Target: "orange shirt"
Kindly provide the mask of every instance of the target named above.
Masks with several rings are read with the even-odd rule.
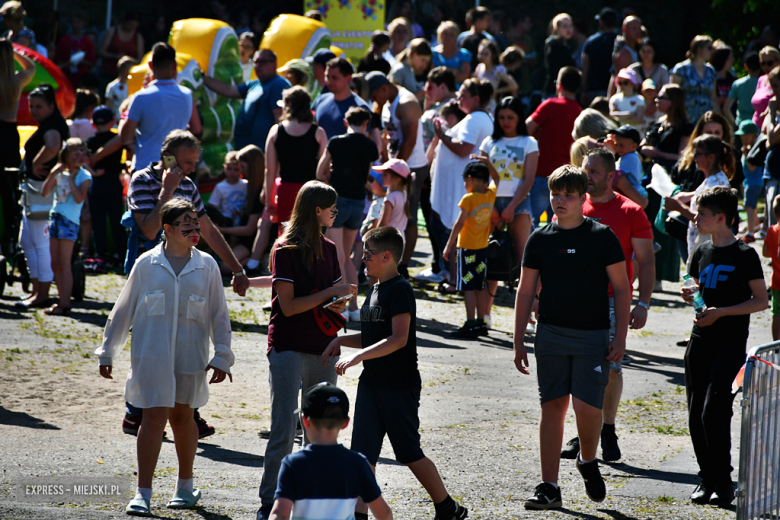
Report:
[[[463,227],[458,235],[457,248],[476,250],[486,248],[488,244],[490,232],[490,218],[496,197],[497,188],[495,184],[487,188],[486,193],[478,193],[474,192],[464,195],[458,206],[468,214]]]

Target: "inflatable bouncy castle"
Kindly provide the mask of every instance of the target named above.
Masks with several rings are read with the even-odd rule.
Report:
[[[13,43],[14,50],[32,60],[35,64],[35,73],[30,83],[24,87],[20,100],[16,123],[20,126],[37,126],[37,122],[30,116],[27,98],[29,93],[42,83],[50,84],[55,90],[57,104],[63,116],[67,118],[72,115],[75,107],[75,92],[69,81],[62,72],[53,62],[34,51],[26,47]],[[21,65],[15,61],[15,66],[17,70],[21,69]]]
[[[291,14],[283,14],[273,19],[264,34],[259,48],[272,49],[277,57],[277,63],[280,67],[294,59],[301,59],[314,55],[318,49],[329,49],[339,56],[343,51],[340,49],[331,47],[331,33],[325,24],[313,19]]]

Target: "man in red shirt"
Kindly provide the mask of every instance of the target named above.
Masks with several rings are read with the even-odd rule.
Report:
[[[550,206],[550,194],[547,183],[549,175],[557,168],[570,162],[570,148],[573,143],[572,134],[575,120],[582,110],[575,98],[581,84],[581,73],[576,67],[564,67],[559,72],[556,82],[556,97],[545,100],[526,121],[528,134],[537,138],[539,149],[539,158],[534,185],[529,194],[531,204],[534,227],[538,227],[541,216],[546,210],[549,218],[553,215]]]
[[[589,178],[586,199],[582,209],[584,215],[610,227],[619,240],[626,259],[626,267],[629,281],[633,281],[634,267],[632,260],[634,256],[638,264],[639,294],[636,305],[630,313],[629,328],[640,329],[645,326],[655,279],[655,270],[652,229],[648,219],[642,208],[631,200],[613,191],[612,184],[615,173],[615,158],[608,149],[599,148],[590,151],[583,161],[583,167]],[[603,408],[603,424],[601,434],[602,460],[609,462],[619,460],[621,456],[615,431],[615,422],[623,386],[622,367],[620,363],[610,362],[610,377],[605,392]],[[562,452],[562,458],[575,458],[579,450],[579,442],[577,438],[570,440]],[[610,335],[614,334],[614,306],[610,287],[610,317],[612,324]]]

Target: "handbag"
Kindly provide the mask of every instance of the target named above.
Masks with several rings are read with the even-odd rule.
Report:
[[[45,198],[41,193],[45,181],[33,180],[26,176],[22,184],[24,213],[27,219],[32,220],[47,220],[54,201],[54,190]]]
[[[486,276],[487,280],[496,281],[512,282],[519,277],[520,267],[518,259],[508,232],[497,228],[490,236],[487,251],[487,271]]]

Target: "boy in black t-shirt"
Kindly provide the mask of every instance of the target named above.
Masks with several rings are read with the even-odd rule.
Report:
[[[433,500],[436,513],[435,520],[460,520],[467,517],[468,510],[453,500],[448,494],[433,462],[423,454],[420,443],[418,410],[421,390],[421,381],[417,365],[416,340],[416,304],[411,286],[398,272],[397,267],[403,252],[403,238],[397,229],[389,226],[370,230],[364,237],[364,259],[367,275],[376,277],[380,282],[373,286],[361,309],[361,333],[334,338],[323,354],[323,361],[327,362],[327,357],[340,355],[340,346],[363,349],[355,354],[340,359],[336,364],[336,372],[341,376],[351,366],[364,362],[357,393],[351,449],[365,455],[375,470],[385,435],[389,437],[397,460],[409,467]],[[366,505],[358,501],[355,515],[357,520],[368,519]]]
[[[529,374],[524,334],[540,282],[538,321],[535,343],[535,354],[541,406],[540,451],[542,482],[525,504],[526,509],[548,509],[562,507],[561,493],[557,483],[565,417],[571,395],[577,423],[581,449],[575,465],[583,477],[589,498],[600,503],[606,496],[606,488],[595,459],[602,426],[602,406],[610,368],[609,361],[621,362],[625,349],[631,293],[621,244],[610,228],[584,216],[582,212],[589,180],[584,170],[566,164],[554,171],[548,179],[551,203],[557,220],[533,233],[527,243],[522,264],[522,276],[516,299],[514,346],[516,367],[522,374]],[[612,284],[615,312],[615,336],[610,342],[609,284]]]
[[[691,253],[690,274],[697,282],[707,308],[693,320],[694,324],[685,356],[685,377],[691,439],[700,469],[701,482],[690,497],[693,503],[727,506],[735,499],[731,476],[730,429],[734,396],[731,391],[731,385],[745,361],[750,314],[767,309],[768,299],[759,256],[753,248],[735,237],[730,228],[737,211],[738,198],[735,189],[719,186],[705,190],[698,198],[698,209],[694,222],[701,236],[710,235],[712,240],[701,244]],[[693,290],[684,288],[680,291],[684,300],[691,303]]]

